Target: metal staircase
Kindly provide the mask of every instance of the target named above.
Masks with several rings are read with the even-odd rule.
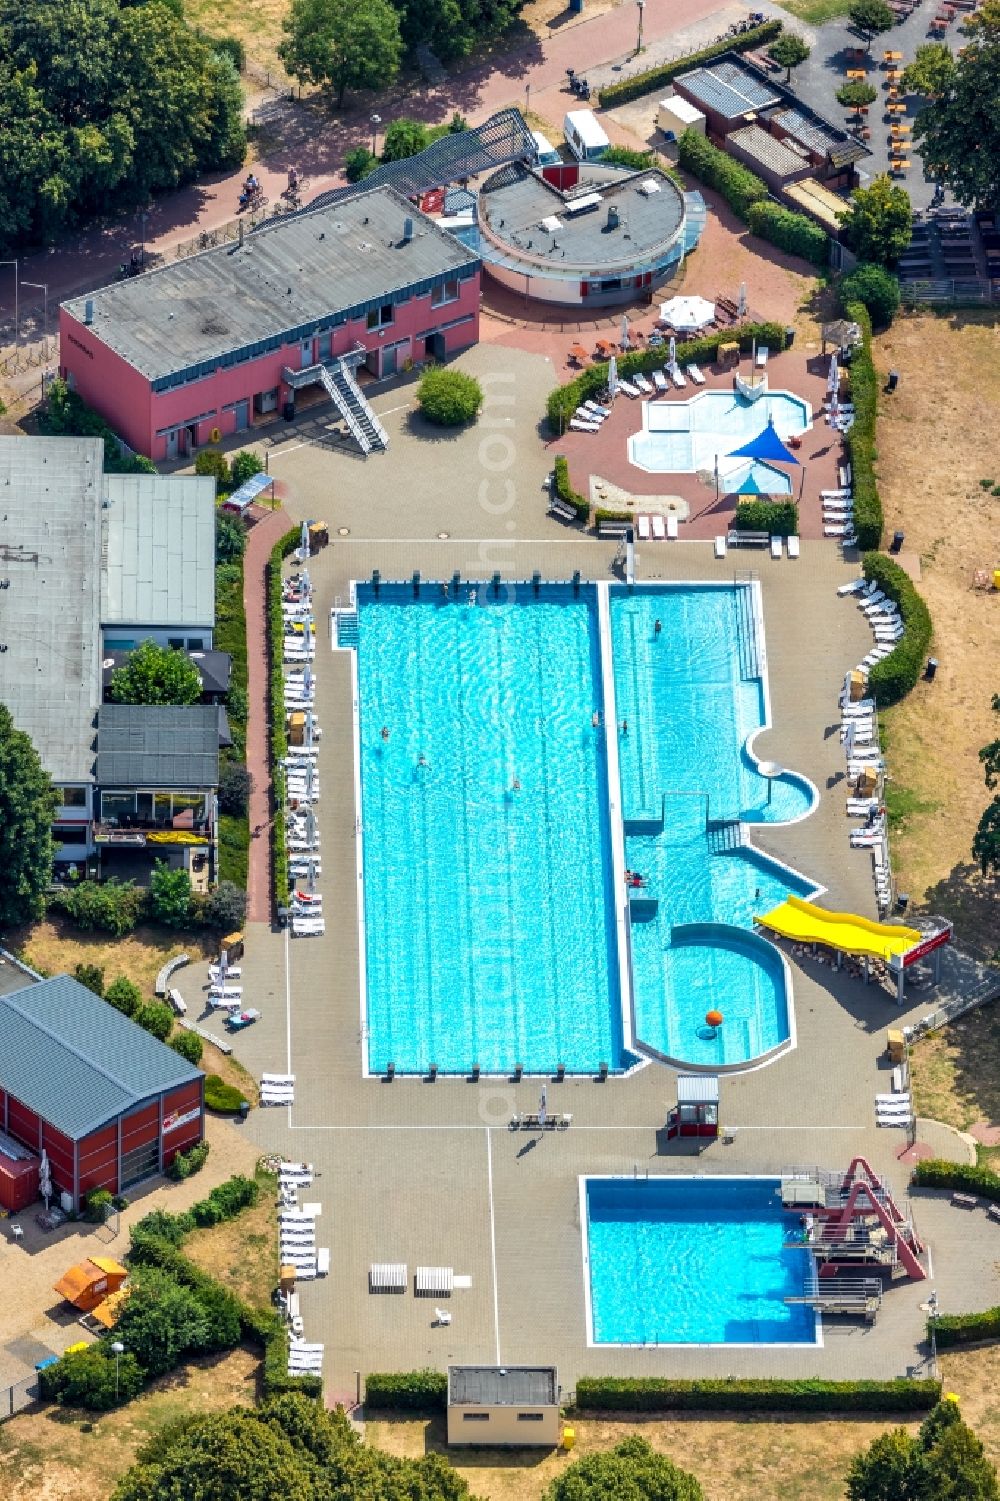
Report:
[[[286,366],[283,378],[294,391],[316,383],[322,385],[342,417],[363,454],[387,451],[389,444],[388,436],[360,389],[349,366],[340,358],[328,364],[316,364],[297,371]]]
[[[344,649],[357,649],[359,642],[359,628],[358,615],[356,611],[340,610],[336,616],[336,631],[338,647]]]

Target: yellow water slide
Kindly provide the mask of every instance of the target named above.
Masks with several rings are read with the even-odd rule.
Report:
[[[852,955],[873,957],[885,960],[904,953],[920,941],[923,934],[916,930],[894,924],[881,924],[857,915],[826,910],[795,896],[789,896],[785,902],[755,920],[786,938],[805,943],[817,942]]]

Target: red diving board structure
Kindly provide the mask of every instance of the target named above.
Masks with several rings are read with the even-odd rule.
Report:
[[[816,1168],[789,1168],[781,1173],[781,1197],[783,1209],[799,1216],[800,1234],[785,1241],[788,1248],[797,1247],[810,1251],[815,1261],[817,1286],[846,1272],[923,1280],[928,1275],[919,1258],[924,1248],[911,1221],[900,1211],[889,1188],[862,1157],[854,1157],[845,1173]]]

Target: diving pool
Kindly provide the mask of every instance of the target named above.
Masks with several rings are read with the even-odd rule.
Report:
[[[598,1177],[580,1179],[588,1343],[592,1345],[803,1345],[821,1342],[821,1322],[812,1309],[783,1299],[801,1295],[814,1267],[809,1251],[783,1248],[791,1226],[778,1198],[779,1178],[659,1177],[645,1179]]]
[[[753,749],[754,737],[768,721],[763,638],[752,585],[681,585],[610,588],[610,624],[618,732],[617,745],[626,868],[642,875],[643,889],[633,894],[630,930],[635,1037],[661,1057],[701,1066],[733,1066],[774,1051],[792,1040],[793,1026],[785,968],[778,950],[752,932],[754,917],[793,895],[814,894],[816,885],[744,843],[743,824],[792,822],[809,814],[818,794],[807,780],[787,771],[772,780],[761,776]],[[723,1011],[724,1025],[705,1036],[704,1017],[709,1008]],[[675,930],[704,924],[697,943],[676,943]]]
[[[606,742],[591,720],[603,701],[596,590],[546,585],[536,597],[528,585],[511,595],[473,586],[445,595],[440,585],[394,586],[357,585],[357,729],[360,763],[366,1028],[368,1071],[424,1072],[435,1062],[442,1073],[510,1072],[519,1061],[527,1072],[594,1071],[602,1060],[615,1070],[625,1063],[612,890]]]
[[[751,403],[734,391],[705,391],[683,401],[649,401],[643,403],[643,429],[628,439],[628,456],[633,465],[654,473],[715,473],[717,467],[721,486],[728,492],[744,489],[773,494],[791,494],[791,481],[784,471],[763,461],[729,458],[730,453],[755,438],[772,420],[777,435],[783,441],[808,429],[813,419],[810,403],[788,391],[768,392]]]

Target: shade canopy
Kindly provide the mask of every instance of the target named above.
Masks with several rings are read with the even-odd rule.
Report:
[[[757,436],[741,447],[729,453],[728,457],[735,458],[742,457],[766,461],[781,462],[798,465],[799,461],[785,446],[779,437],[774,427],[773,419],[769,418],[766,426]]]
[[[703,298],[696,296],[677,296],[661,304],[660,311],[661,319],[679,331],[689,331],[703,328],[715,319],[715,304]]]

